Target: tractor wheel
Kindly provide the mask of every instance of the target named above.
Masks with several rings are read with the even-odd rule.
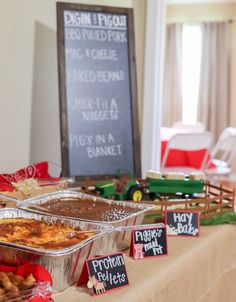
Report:
[[[127,200],[131,200],[135,202],[140,202],[143,198],[143,191],[141,186],[131,186],[127,194]]]

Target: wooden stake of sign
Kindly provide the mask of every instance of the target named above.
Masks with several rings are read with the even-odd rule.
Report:
[[[135,260],[140,259],[142,259],[148,257],[157,257],[165,255],[168,255],[167,240],[167,234],[165,225],[160,227],[140,228],[132,231],[131,245],[130,252],[130,256],[133,256]]]
[[[167,228],[167,234],[170,236],[183,236],[198,237],[200,234],[200,212],[198,211],[182,211],[170,210],[165,212],[165,221]]]
[[[128,286],[129,284],[124,260],[123,253],[113,253],[115,254],[106,255],[101,257],[97,257],[92,259],[87,259],[85,263],[79,280],[77,284],[78,286],[86,283],[88,288],[92,290],[92,295],[97,295],[106,293],[113,290]]]

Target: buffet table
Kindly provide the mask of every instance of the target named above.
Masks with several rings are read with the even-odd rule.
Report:
[[[169,255],[156,258],[151,258],[143,260],[134,260],[125,254],[125,259],[130,286],[128,287],[95,297],[90,296],[88,289],[84,287],[72,287],[61,293],[54,294],[54,298],[55,302],[74,302],[78,301],[82,302],[97,301],[105,302],[127,301],[144,302],[148,301],[173,302],[218,302],[222,301],[233,302],[236,300],[236,288],[235,284],[236,276],[236,242],[235,238],[236,230],[236,226],[232,225],[222,225],[211,227],[202,227],[200,231],[200,238],[171,237],[168,241],[168,249]]]

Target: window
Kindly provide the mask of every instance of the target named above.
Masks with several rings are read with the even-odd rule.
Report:
[[[197,120],[197,105],[199,90],[200,71],[201,57],[201,49],[202,45],[201,36],[201,29],[199,25],[183,25],[182,44],[182,97],[183,95],[182,104],[182,120],[183,124],[195,124]]]

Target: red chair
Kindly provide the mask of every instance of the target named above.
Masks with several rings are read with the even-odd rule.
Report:
[[[173,135],[167,143],[162,159],[161,163],[161,167],[162,171],[170,170],[174,170],[190,172],[194,170],[202,170],[205,166],[209,159],[209,150],[211,146],[212,142],[212,136],[210,132],[203,132],[199,133],[181,133]],[[184,155],[184,161],[178,163],[178,159],[180,155]],[[173,162],[176,162],[176,164],[171,164],[171,158],[174,158]]]
[[[211,161],[214,165],[213,169],[206,169],[206,174],[210,176],[211,175],[216,175],[214,176],[221,175],[226,175],[231,173],[231,166],[236,156],[236,128],[230,127],[226,127],[222,132],[218,140],[215,145],[212,149],[211,154]],[[209,163],[208,162],[207,167],[208,168]]]

